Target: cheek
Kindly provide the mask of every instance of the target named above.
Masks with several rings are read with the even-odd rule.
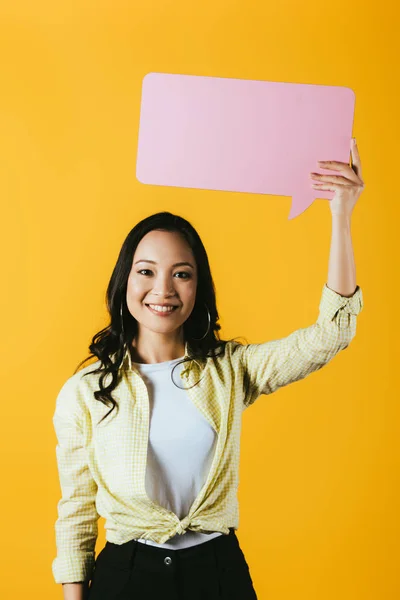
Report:
[[[141,311],[141,307],[146,308],[143,304],[146,295],[146,291],[141,288],[143,287],[136,285],[130,285],[127,289],[127,294],[126,299],[128,308],[131,312],[137,314]]]
[[[194,286],[189,288],[189,285],[184,291],[181,296],[182,301],[186,304],[192,306],[190,307],[194,306],[196,299],[196,287]]]
[[[128,281],[127,292],[131,297],[137,297],[143,294],[143,293],[147,288],[147,287],[144,281],[136,278],[135,278]]]
[[[183,300],[184,302],[184,311],[187,318],[189,315],[193,310],[195,305],[196,299],[196,292],[194,289],[193,293],[188,294]]]

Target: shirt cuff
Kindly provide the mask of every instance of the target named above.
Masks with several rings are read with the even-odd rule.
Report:
[[[89,581],[92,577],[95,561],[95,557],[93,552],[90,553],[82,553],[63,556],[58,556],[53,560],[52,567],[53,576],[56,583],[71,583]]]
[[[364,307],[362,289],[357,285],[355,292],[351,297],[342,296],[328,287],[325,282],[319,307],[320,314],[319,319],[323,318],[332,321],[338,313],[345,315],[358,315]],[[340,319],[343,323],[348,321],[345,319]]]

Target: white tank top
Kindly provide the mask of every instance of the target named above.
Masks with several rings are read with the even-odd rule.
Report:
[[[140,372],[148,390],[150,410],[149,438],[145,484],[147,494],[151,500],[172,511],[182,520],[187,515],[192,504],[198,495],[207,478],[215,452],[217,436],[214,430],[205,418],[192,403],[179,376],[180,371],[188,365],[183,363],[176,367],[173,372],[174,384],[171,379],[171,370],[183,357],[172,360],[153,364],[131,362]],[[178,549],[200,544],[223,534],[219,532],[208,534],[188,530],[182,535],[177,534],[163,544],[158,544],[150,540],[138,539],[139,542],[170,549]]]

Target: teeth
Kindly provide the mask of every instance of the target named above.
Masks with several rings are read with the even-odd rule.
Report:
[[[151,308],[160,312],[172,312],[174,309],[174,307],[163,307],[155,305],[149,304],[149,305]]]

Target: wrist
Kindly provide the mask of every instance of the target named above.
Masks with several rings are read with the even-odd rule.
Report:
[[[350,223],[351,221],[352,212],[342,211],[331,211],[332,216],[332,220],[341,223]]]

